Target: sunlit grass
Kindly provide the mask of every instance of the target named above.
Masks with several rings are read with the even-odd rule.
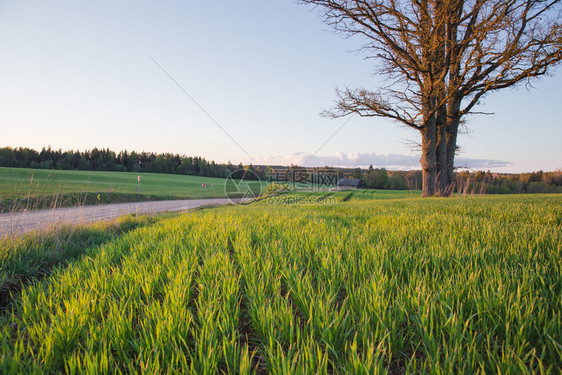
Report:
[[[1,372],[124,372],[249,373],[253,371],[277,373],[382,373],[391,372],[468,373],[557,373],[562,365],[562,197],[551,195],[453,198],[449,199],[366,199],[367,193],[357,191],[344,201],[349,192],[334,192],[337,204],[269,204],[267,198],[251,205],[210,209],[172,218],[135,230],[102,245],[38,283],[26,287],[0,322]]]
[[[15,168],[8,168],[0,167],[0,211],[20,211],[24,209],[37,209],[86,204],[112,203],[138,201],[172,199],[186,199],[220,197],[225,198],[225,179],[220,178],[152,173],[46,170]],[[140,193],[137,191],[139,174],[141,176]]]

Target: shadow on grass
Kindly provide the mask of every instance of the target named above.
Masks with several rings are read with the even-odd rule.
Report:
[[[80,226],[67,226],[45,233],[36,232],[22,237],[7,238],[0,240],[0,313],[6,310],[13,298],[24,286],[48,276],[55,267],[66,266],[86,253],[88,249],[98,247],[104,243],[115,239],[137,228],[153,224],[160,220],[163,216],[144,216],[129,215],[113,221]]]

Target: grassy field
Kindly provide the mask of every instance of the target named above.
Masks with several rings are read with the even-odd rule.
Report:
[[[0,168],[0,210],[6,211],[11,210],[17,211],[27,208],[47,208],[59,206],[73,206],[77,204],[90,204],[172,199],[186,199],[219,197],[224,198],[225,179],[193,176],[149,173],[75,171],[51,170],[39,170],[16,168]],[[140,198],[137,189],[137,175],[142,177]],[[204,182],[207,187],[201,187]]]
[[[559,373],[562,366],[562,197],[553,195],[474,197],[446,199],[421,199],[405,195],[358,191],[302,195],[263,200],[250,205],[207,209],[146,224],[102,243],[84,247],[84,254],[56,266],[40,281],[30,282],[8,302],[0,318],[0,373],[62,372],[73,373],[131,372],[212,374],[217,373],[394,373]],[[11,280],[44,258],[17,242],[0,244],[3,251],[2,278]]]

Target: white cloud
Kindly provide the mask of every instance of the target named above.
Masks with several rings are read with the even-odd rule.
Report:
[[[293,164],[308,167],[321,167],[325,166],[351,168],[368,168],[370,164],[375,168],[384,168],[398,170],[420,169],[420,155],[385,154],[369,153],[352,153],[348,154],[341,152],[333,155],[321,156],[317,156],[301,152],[297,152],[282,156],[262,156],[255,159],[252,163],[262,165],[283,165],[287,166]],[[485,159],[477,159],[458,157],[455,161],[456,166],[474,169],[491,169],[504,167],[512,163],[504,161]]]

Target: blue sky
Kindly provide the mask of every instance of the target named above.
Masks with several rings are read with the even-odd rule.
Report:
[[[333,103],[335,88],[342,86],[376,88],[382,84],[382,78],[374,75],[375,64],[355,51],[361,44],[361,39],[344,39],[322,22],[316,11],[290,0],[257,0],[197,2],[191,1],[126,1],[0,1],[0,108],[1,146],[25,146],[39,149],[47,144],[57,149],[89,149],[97,147],[200,155],[220,162],[267,164],[307,163],[311,165],[368,166],[408,169],[419,168],[417,152],[410,150],[409,141],[417,141],[418,133],[387,120],[353,118],[314,156],[310,157],[347,119],[325,119],[318,114]],[[559,67],[553,76],[534,82],[534,89],[505,90],[487,97],[479,110],[494,112],[494,116],[474,116],[468,119],[468,133],[460,136],[459,164],[479,169],[512,172],[562,169],[562,121],[559,114],[562,75]],[[243,151],[153,63],[148,53],[243,147]]]

